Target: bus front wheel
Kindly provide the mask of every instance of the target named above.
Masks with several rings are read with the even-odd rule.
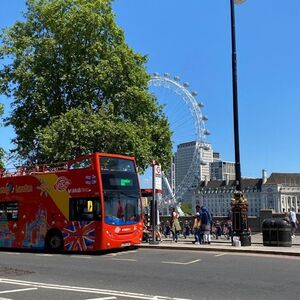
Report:
[[[58,230],[48,231],[46,238],[45,245],[46,250],[52,252],[58,252],[63,251],[64,246],[63,243],[63,237],[60,231]]]

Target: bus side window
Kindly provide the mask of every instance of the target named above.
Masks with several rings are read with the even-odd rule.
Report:
[[[7,220],[10,221],[12,220],[12,214],[13,213],[9,212],[7,214]]]
[[[89,210],[85,207],[83,210],[82,214],[81,215],[81,219],[84,220],[93,220],[93,213],[88,211]]]
[[[0,209],[1,217],[2,219],[6,219],[8,221],[17,221],[18,219],[18,214],[19,206],[18,202],[6,202],[1,204]]]
[[[70,199],[70,219],[72,220],[79,221],[83,221],[100,220],[101,217],[100,202],[98,198],[91,199],[81,198],[79,199]]]

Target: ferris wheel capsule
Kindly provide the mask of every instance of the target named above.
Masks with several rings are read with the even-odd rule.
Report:
[[[159,77],[159,73],[156,72],[154,73],[153,74],[154,77]]]
[[[198,102],[198,106],[201,108],[205,107],[204,106],[204,103],[202,102]]]
[[[166,72],[165,74],[164,72],[164,77],[167,78],[171,77],[170,76],[170,74]]]
[[[241,4],[247,0],[234,0],[234,4]]]
[[[210,130],[209,132],[206,128],[203,133],[205,135],[210,135]]]
[[[196,97],[198,94],[198,92],[194,91],[191,92],[192,96]]]
[[[175,76],[174,79],[174,81],[179,82],[180,81],[180,77],[179,76]]]
[[[203,115],[202,118],[203,121],[207,121],[208,119],[209,118],[205,115]]]
[[[189,83],[188,82],[184,82],[183,85],[185,88],[189,87]]]

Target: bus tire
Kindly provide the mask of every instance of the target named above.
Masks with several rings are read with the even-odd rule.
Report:
[[[47,233],[45,241],[45,249],[50,252],[59,252],[63,251],[64,247],[63,237],[61,232],[59,230],[55,229],[53,230],[51,230]]]

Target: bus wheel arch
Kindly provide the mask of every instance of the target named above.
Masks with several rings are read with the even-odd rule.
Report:
[[[47,232],[45,240],[45,248],[47,251],[54,252],[60,252],[64,250],[64,243],[63,236],[60,230],[55,228],[54,228],[52,229],[51,229]]]

